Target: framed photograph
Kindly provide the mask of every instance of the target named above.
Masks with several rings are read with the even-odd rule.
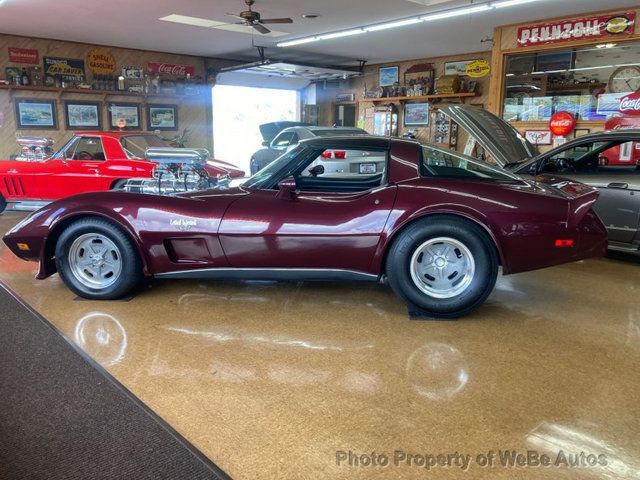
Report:
[[[178,130],[178,105],[147,105],[147,126],[149,131],[158,130]]]
[[[474,60],[465,60],[467,61],[447,62],[445,64],[445,68],[444,75],[459,75],[461,76],[466,75],[466,67]]]
[[[536,145],[551,145],[552,141],[552,136],[551,131],[545,130],[529,130],[525,132],[525,137],[531,144]]]
[[[429,103],[407,103],[404,107],[404,126],[429,126]]]
[[[109,105],[109,127],[113,130],[141,130],[140,111],[140,105],[135,103],[113,103]]]
[[[98,102],[84,102],[71,100],[64,103],[66,128],[71,130],[75,129],[90,130],[102,130],[102,125],[101,104]]]
[[[399,66],[394,66],[390,67],[381,67],[379,70],[379,86],[381,87],[392,86],[399,81]]]
[[[15,98],[16,124],[18,129],[36,129],[40,130],[45,129],[58,130],[56,104],[54,100],[38,99],[33,99]]]

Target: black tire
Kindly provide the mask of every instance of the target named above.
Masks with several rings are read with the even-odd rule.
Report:
[[[79,296],[84,298],[96,300],[108,300],[121,298],[129,294],[140,285],[143,279],[141,259],[137,250],[129,236],[111,222],[95,217],[88,217],[74,222],[65,229],[57,240],[55,251],[55,258],[57,270],[67,287]],[[121,271],[113,283],[105,288],[94,288],[84,283],[75,276],[70,265],[69,253],[74,241],[85,234],[97,234],[105,237],[117,247],[121,263]]]
[[[0,213],[2,213],[6,210],[7,204],[6,199],[0,193]]]
[[[121,179],[113,182],[110,190],[122,190],[126,184],[128,180],[126,179]]]
[[[419,220],[405,228],[392,243],[386,261],[386,273],[389,283],[396,294],[403,299],[414,316],[424,316],[436,319],[454,319],[468,314],[484,302],[494,288],[498,271],[498,259],[496,249],[489,235],[479,226],[470,221],[454,216],[438,215]],[[475,266],[475,272],[467,277],[471,279],[466,288],[458,294],[449,298],[436,298],[423,291],[412,278],[411,269],[414,254],[428,241],[443,237],[450,238],[460,243],[471,253]],[[457,256],[460,252],[454,249],[453,253]],[[416,262],[421,259],[417,253]],[[457,281],[454,273],[453,282]]]

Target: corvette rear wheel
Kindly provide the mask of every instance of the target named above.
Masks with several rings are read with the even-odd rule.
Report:
[[[468,314],[484,302],[495,286],[498,269],[498,258],[492,241],[482,228],[469,221],[457,217],[447,216],[434,216],[416,222],[405,229],[393,243],[387,257],[386,272],[391,287],[407,304],[411,311],[431,318],[452,319]]]
[[[73,223],[64,230],[57,241],[55,255],[57,269],[65,284],[75,293],[83,298],[103,300],[120,298],[132,292],[142,280],[142,265],[137,251],[129,237],[112,223],[98,218],[86,218]]]

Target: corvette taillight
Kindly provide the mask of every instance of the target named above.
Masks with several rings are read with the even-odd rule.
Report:
[[[346,159],[347,155],[347,151],[334,151],[326,150],[328,151],[324,151],[321,155],[321,158],[326,159],[337,159],[342,160]]]
[[[558,248],[569,248],[573,247],[575,243],[573,239],[557,239],[555,242],[555,247]]]

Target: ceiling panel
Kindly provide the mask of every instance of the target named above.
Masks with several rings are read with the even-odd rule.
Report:
[[[234,58],[251,56],[253,43],[270,47],[280,40],[377,23],[422,13],[448,5],[427,6],[422,3],[437,0],[257,0],[254,8],[265,17],[291,17],[295,22],[290,25],[277,25],[277,31],[286,34],[277,38],[248,33],[243,26],[239,32],[220,28],[219,23],[232,22],[225,12],[237,13],[246,8],[242,0],[111,0],[107,2],[89,2],[85,0],[0,0],[0,32],[126,47],[206,56]],[[296,58],[300,61],[316,61],[329,54],[334,59],[366,59],[371,63],[463,53],[490,49],[490,43],[480,43],[481,39],[491,35],[494,27],[498,25],[605,9],[630,7],[637,4],[637,0],[544,0],[534,4],[401,28],[298,46],[292,51],[276,48],[267,50],[268,57]],[[212,20],[218,28],[207,28],[162,21],[158,19],[175,14]],[[308,13],[320,14],[319,19],[309,20],[301,17]],[[447,0],[447,4],[469,4],[468,0]]]

